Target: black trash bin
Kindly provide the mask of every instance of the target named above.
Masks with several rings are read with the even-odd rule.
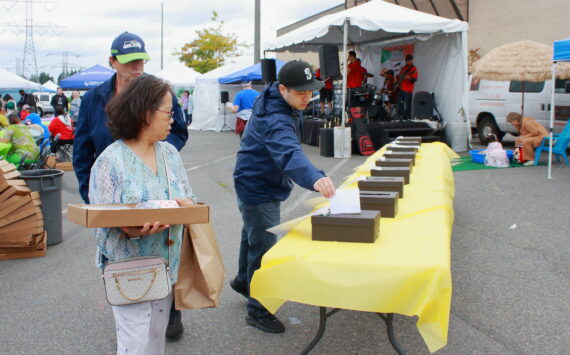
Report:
[[[43,215],[44,227],[47,233],[47,246],[58,244],[62,241],[62,181],[63,171],[55,169],[37,169],[33,170],[22,171],[20,177],[26,181],[31,190],[39,192],[42,204],[41,209]]]

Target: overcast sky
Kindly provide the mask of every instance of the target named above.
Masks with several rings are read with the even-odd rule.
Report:
[[[254,0],[103,0],[96,1],[74,0],[56,0],[52,3],[39,1],[33,7],[33,18],[36,25],[57,24],[66,29],[50,29],[38,27],[34,35],[35,48],[39,71],[47,71],[57,76],[61,71],[62,56],[47,56],[54,52],[68,51],[76,53],[80,57],[68,57],[70,66],[89,67],[96,64],[106,65],[112,39],[123,31],[133,32],[141,36],[152,59],[145,68],[147,72],[154,73],[160,69],[160,14],[161,2],[164,2],[164,65],[176,59],[170,53],[196,38],[195,30],[215,25],[210,19],[214,9],[224,22],[224,32],[234,32],[238,37],[239,41],[251,44],[251,48],[243,50],[243,55],[253,60],[254,13]],[[263,50],[263,43],[274,38],[277,29],[316,13],[340,4],[342,0],[261,0],[261,41]],[[0,27],[0,44],[1,48],[0,67],[15,72],[17,59],[22,60],[25,34],[22,27]],[[10,24],[22,24],[25,17],[25,7],[23,3],[12,3],[0,0],[0,26]]]

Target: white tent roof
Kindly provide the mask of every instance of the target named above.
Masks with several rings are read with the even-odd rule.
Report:
[[[41,85],[43,89],[46,89],[52,91],[57,91],[58,85],[51,80],[50,80]]]
[[[174,86],[179,87],[190,86],[194,86],[197,78],[201,77],[201,74],[190,68],[178,61],[170,64],[165,68],[154,75],[168,81]]]
[[[231,74],[248,66],[252,64],[252,61],[248,58],[240,58],[235,59],[235,61],[226,64],[222,66],[203,74],[201,78],[206,79],[218,79],[221,77]]]
[[[30,90],[40,90],[42,86],[38,83],[32,82],[25,79],[19,76],[4,69],[0,69],[0,89],[12,89],[19,90],[17,89]]]
[[[345,19],[349,19],[348,44],[361,44],[389,40],[400,39],[416,34],[465,32],[468,28],[467,23],[457,20],[453,20],[413,10],[379,0],[374,0],[338,13],[325,16],[297,29],[266,44],[266,51],[284,51],[303,52],[313,50],[320,45],[343,45],[343,35],[342,30]]]

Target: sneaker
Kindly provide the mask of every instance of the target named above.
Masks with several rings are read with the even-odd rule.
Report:
[[[175,341],[179,340],[184,332],[184,328],[181,319],[181,314],[180,310],[170,314],[170,316],[166,332],[166,338],[171,341]]]
[[[236,278],[230,281],[229,283],[231,288],[235,291],[243,296],[247,299],[249,298],[249,293],[247,285],[247,283],[243,281],[239,281],[236,276]]]
[[[531,166],[535,165],[534,161],[526,161],[524,164],[524,166]]]
[[[259,329],[265,332],[272,333],[283,333],[285,330],[284,324],[273,315],[269,313],[267,315],[261,316],[255,316],[249,313],[246,318],[246,322],[250,325]]]

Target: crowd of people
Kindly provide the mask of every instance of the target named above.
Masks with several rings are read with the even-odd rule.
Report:
[[[5,94],[0,101],[0,143],[6,143],[11,145],[10,149],[3,158],[20,167],[20,163],[33,164],[39,156],[41,146],[52,146],[51,152],[56,153],[57,149],[61,144],[51,144],[56,137],[60,137],[58,142],[65,141],[70,145],[73,141],[76,121],[78,117],[81,100],[79,92],[73,91],[71,101],[64,95],[62,89],[58,88],[51,102],[54,111],[54,115],[47,127],[38,114],[37,99],[32,93],[27,93],[23,90],[19,91],[20,98],[17,103],[10,94]]]

